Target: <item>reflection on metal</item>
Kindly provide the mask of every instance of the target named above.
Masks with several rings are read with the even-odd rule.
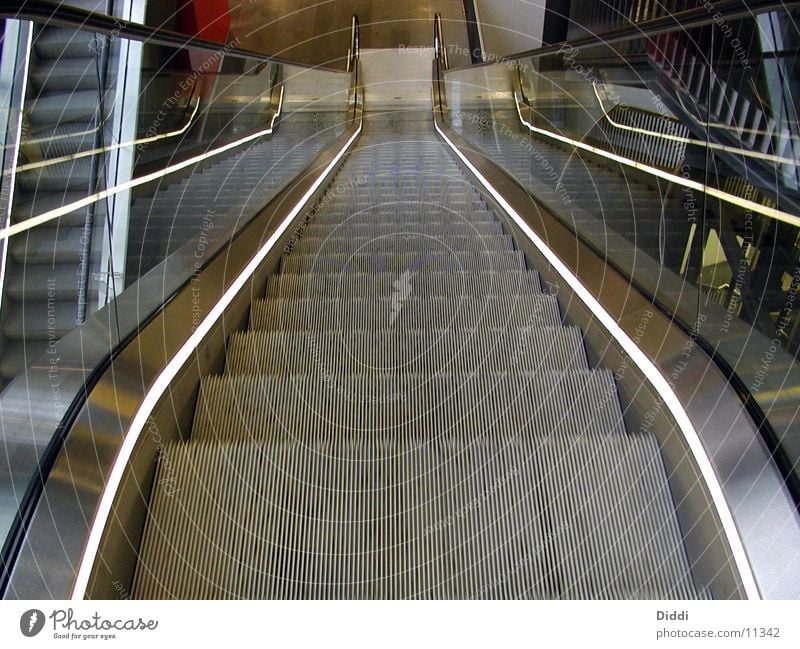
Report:
[[[569,145],[577,149],[583,150],[665,180],[706,194],[712,197],[744,209],[791,225],[795,227],[800,227],[800,217],[759,203],[736,196],[707,185],[625,157],[545,129],[534,126],[523,117],[518,94],[514,92],[513,94],[518,117],[521,123],[532,132]]]
[[[682,433],[702,474],[723,528],[747,598],[752,599],[762,599],[739,533],[715,470],[699,436],[686,410],[667,379],[659,370],[653,362],[553,250],[531,228],[525,220],[491,184],[450,139],[440,127],[439,120],[435,118],[434,126],[441,137],[493,198],[515,223],[557,273],[608,332],[657,392]]]
[[[702,147],[728,152],[747,157],[751,157],[783,164],[797,164],[796,160],[750,150],[674,135],[652,131],[619,123],[612,118],[605,107],[597,89],[597,84],[593,80],[592,85],[594,93],[604,117],[611,125],[618,129],[634,132],[639,134]],[[654,115],[663,116],[653,112]]]
[[[71,161],[97,154],[109,152],[114,150],[146,144],[178,136],[184,134],[191,126],[199,109],[200,99],[198,96],[193,103],[193,110],[186,122],[180,129],[148,137],[138,139],[122,143],[112,144],[107,146],[80,152],[46,160],[20,165],[17,168],[17,172],[24,172],[57,164]],[[98,130],[96,128],[91,131]]]
[[[80,600],[84,598],[106,524],[111,514],[113,502],[134,448],[153,410],[181,369],[190,358],[233,300],[245,286],[281,236],[294,221],[309,200],[324,182],[361,133],[363,123],[359,122],[356,130],[307,191],[293,207],[275,231],[253,257],[190,336],[162,370],[139,405],[106,482],[81,560],[71,595],[72,599]]]

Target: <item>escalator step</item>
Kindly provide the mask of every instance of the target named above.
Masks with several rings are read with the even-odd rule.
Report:
[[[532,326],[560,326],[561,319],[556,298],[550,295],[506,296],[475,298],[458,296],[454,297],[408,297],[403,300],[400,293],[391,298],[342,300],[334,299],[300,299],[296,300],[276,299],[257,300],[252,303],[249,328],[261,330],[321,330],[342,331],[393,328],[399,330],[418,328],[445,328],[455,330],[488,328],[493,329],[518,328]]]
[[[516,435],[546,438],[554,436],[607,438],[627,436],[611,372],[604,370],[574,370],[542,369],[532,373],[516,372],[494,373],[486,371],[471,373],[409,375],[390,372],[365,375],[337,374],[320,365],[314,374],[271,375],[267,374],[212,377],[202,382],[191,442],[206,440],[226,441],[303,440],[309,443],[342,435],[356,439],[382,434],[392,439],[415,439],[422,442],[431,437],[466,441],[482,436],[488,438]]]
[[[321,296],[333,299],[347,300],[351,299],[390,298],[398,292],[398,282],[404,282],[403,273],[296,273],[273,275],[268,279],[267,298],[304,299]],[[468,273],[435,272],[421,273],[408,279],[413,287],[413,294],[419,296],[461,296],[480,297],[486,295],[497,295],[518,296],[541,292],[540,276],[534,271],[519,270],[515,271]]]
[[[290,331],[251,331],[232,334],[226,354],[228,374],[313,374],[323,371],[334,375],[387,373],[412,374],[466,372],[501,372],[505,370],[527,372],[560,369],[589,369],[582,344],[582,335],[579,329],[564,327],[529,327],[522,329],[474,331],[458,337],[452,336],[450,331],[440,329],[403,331],[391,330],[312,334]]]
[[[657,448],[649,438],[572,438],[526,439],[511,435],[461,446],[434,439],[401,443],[337,438],[310,444],[295,441],[179,444],[164,448],[156,482],[164,486],[156,492],[143,548],[148,568],[137,571],[133,594],[138,598],[424,599],[615,598],[698,598],[682,547],[675,545],[676,528]]]

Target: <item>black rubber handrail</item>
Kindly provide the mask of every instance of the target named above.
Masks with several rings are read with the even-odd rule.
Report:
[[[0,0],[0,18],[25,20],[98,33],[105,35],[178,48],[192,48],[217,52],[224,50],[225,55],[265,62],[281,63],[303,68],[323,70],[340,74],[348,74],[344,70],[324,65],[311,65],[236,47],[229,43],[220,43],[182,34],[161,28],[152,27],[114,17],[44,0],[27,0],[20,6],[19,0]]]
[[[718,2],[683,11],[635,24],[630,24],[603,32],[553,44],[511,55],[491,57],[485,62],[451,68],[445,72],[452,72],[526,59],[538,58],[554,54],[568,48],[572,51],[636,39],[649,38],[678,29],[689,29],[704,26],[722,20],[726,21],[749,17],[771,10],[786,10],[800,8],[800,2],[782,2],[778,0],[721,0]]]

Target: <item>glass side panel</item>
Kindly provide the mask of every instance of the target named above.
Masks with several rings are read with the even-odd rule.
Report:
[[[800,277],[798,237],[800,230],[800,129],[798,123],[797,13],[771,11],[745,19],[615,44],[578,49],[565,46],[552,55],[445,74],[445,87],[450,123],[467,141],[494,160],[608,260],[628,274],[638,286],[670,310],[728,365],[753,395],[779,440],[787,466],[799,467],[800,453],[800,377],[796,358],[800,341],[800,324],[796,296]]]
[[[0,311],[0,405],[3,428],[0,449],[0,537],[5,537],[58,422],[70,404],[71,396],[59,391],[71,370],[59,365],[59,342],[91,317],[108,329],[105,354],[154,312],[228,240],[344,131],[350,119],[350,74],[261,61],[231,54],[223,45],[216,51],[197,48],[178,49],[49,25],[10,20],[2,23],[2,58],[0,64],[0,133],[3,155]],[[33,365],[49,369],[53,401],[39,404],[54,423],[43,436],[36,417],[25,404],[27,370]],[[88,376],[94,366],[86,366],[80,376]]]

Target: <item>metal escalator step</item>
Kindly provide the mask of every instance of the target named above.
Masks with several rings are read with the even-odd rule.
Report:
[[[95,43],[96,34],[87,31],[63,28],[57,28],[48,26],[40,31],[32,43],[37,54],[44,59],[52,59],[57,60],[63,57],[82,57],[88,54],[94,54],[92,47]]]
[[[365,222],[355,223],[349,220],[339,224],[323,224],[316,222],[312,222],[313,230],[309,229],[307,236],[321,238],[344,236],[364,237],[369,236],[377,237],[389,234],[410,233],[417,233],[435,236],[446,235],[477,235],[484,236],[492,234],[504,234],[501,221],[494,220],[478,223],[453,222],[448,219],[419,221],[416,225],[407,225],[403,223],[391,224],[387,223],[379,224],[370,220]]]
[[[41,95],[33,103],[30,109],[30,119],[33,126],[38,127],[42,126],[51,127],[56,124],[79,121],[86,124],[88,128],[93,116],[97,110],[98,100],[98,94],[96,90],[82,90],[74,92],[59,92],[51,94]]]
[[[49,340],[30,340],[26,341],[14,340],[7,340],[0,358],[0,376],[3,380],[8,381],[16,377],[28,366],[40,359],[48,350]],[[48,354],[47,362],[58,362],[58,355]]]
[[[72,58],[64,57],[43,62],[33,67],[30,76],[35,86],[40,93],[67,92],[93,89],[96,94],[98,86],[96,57],[91,50],[87,49],[83,52],[84,56]]]
[[[85,196],[88,192],[89,185],[91,160],[87,157],[78,160],[59,163],[23,172],[17,175],[18,185],[26,192],[78,192],[82,190]]]
[[[136,598],[427,599],[628,598],[698,598],[677,528],[652,438],[530,438],[513,433],[493,439],[461,443],[386,440],[382,434],[356,442],[342,437],[323,442],[208,443],[166,446],[160,458],[150,518],[146,528],[133,590]]]
[[[327,298],[345,300],[359,298],[363,299],[388,298],[398,291],[397,281],[403,282],[403,273],[293,273],[270,276],[266,296],[270,298],[290,298],[299,299],[323,296]],[[411,279],[414,294],[418,296],[462,296],[481,297],[485,295],[525,295],[541,292],[540,277],[535,271],[519,271],[463,273],[437,272],[421,273]]]
[[[75,302],[66,301],[36,302],[24,304],[7,304],[7,314],[3,323],[3,332],[6,337],[13,340],[43,340],[47,341],[59,339],[75,328],[77,308]]]
[[[419,328],[435,328],[459,330],[483,328],[498,329],[534,326],[560,326],[561,318],[556,298],[547,294],[475,298],[466,296],[448,297],[408,297],[403,300],[399,291],[394,297],[377,299],[270,299],[254,301],[250,312],[250,328],[262,330],[287,330],[292,329],[318,331],[326,329],[339,332],[351,330],[392,328],[400,330]]]
[[[37,216],[85,198],[86,192],[71,192],[63,190],[51,193],[39,192],[27,200],[14,201],[12,209],[12,219],[15,224],[30,218]],[[86,208],[84,207],[64,215],[44,226],[62,224],[60,225],[71,227],[84,225],[86,215]]]
[[[10,247],[10,256],[18,264],[23,264],[29,267],[38,264],[50,266],[54,264],[67,264],[71,262],[77,267],[84,244],[83,228],[35,228],[13,238]],[[78,271],[73,270],[73,275]]]
[[[80,152],[91,150],[95,148],[95,130],[89,123],[77,121],[57,123],[41,126],[31,136],[35,142],[29,142],[25,148],[25,156],[26,162],[36,162],[42,159],[51,159]]]
[[[347,236],[347,232],[343,232],[334,237],[303,237],[295,246],[295,254],[313,254],[326,255],[330,253],[339,254],[388,254],[446,252],[454,253],[476,251],[499,252],[513,250],[513,241],[509,235],[454,235],[434,236],[421,233],[400,233],[381,236]]]
[[[16,300],[45,301],[49,298],[58,301],[77,300],[80,279],[74,258],[68,261],[72,263],[56,264],[49,263],[17,265],[11,266],[6,278],[6,287],[7,295]]]
[[[466,227],[474,226],[478,227],[498,222],[489,211],[459,212],[456,218],[450,211],[438,208],[433,210],[411,209],[405,211],[387,212],[379,212],[374,210],[358,211],[344,211],[340,213],[327,213],[313,216],[313,225],[349,227],[361,227],[370,225],[382,227],[396,227],[415,228],[431,222],[438,222],[446,218],[454,218],[455,224],[462,224]]]
[[[314,374],[323,372],[336,375],[389,373],[416,374],[452,372],[497,372],[508,371],[529,372],[564,369],[589,369],[582,343],[581,330],[565,327],[530,327],[519,329],[469,331],[462,336],[453,336],[451,331],[439,329],[403,331],[391,329],[334,333],[314,333],[290,331],[250,331],[231,335],[226,353],[226,374]]]
[[[577,436],[602,437],[626,435],[612,374],[605,370],[589,370],[447,374],[407,374],[337,375],[322,368],[317,374],[269,375],[240,375],[213,377],[202,382],[191,440],[244,441],[282,439],[312,442],[342,435],[357,439],[378,431],[400,438],[413,438],[423,442],[432,438],[471,440],[494,437],[512,431],[545,438],[556,436]]]
[[[518,270],[524,270],[525,266],[524,256],[521,251],[452,253],[439,251],[430,253],[376,254],[294,254],[283,257],[281,261],[281,273],[331,272],[393,272],[408,273],[441,271],[462,272],[492,272]]]

